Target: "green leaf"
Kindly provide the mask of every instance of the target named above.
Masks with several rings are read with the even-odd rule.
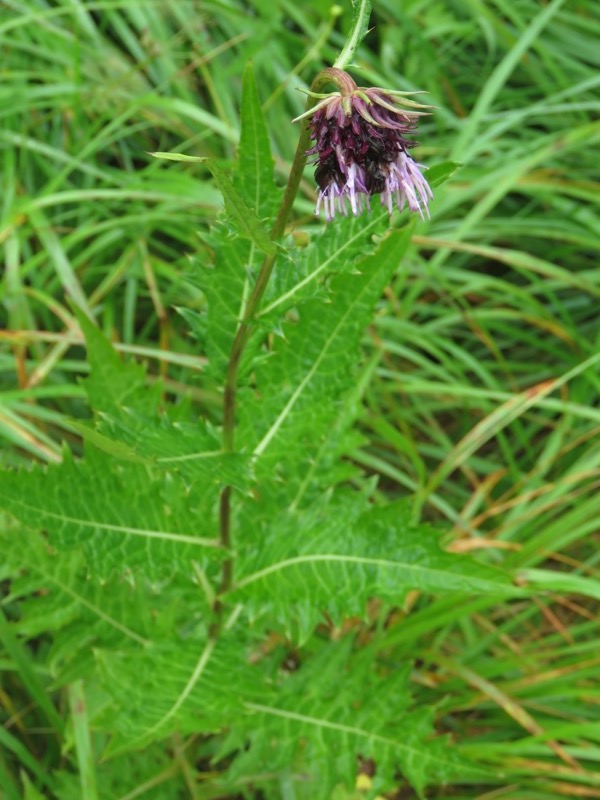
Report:
[[[241,113],[241,129],[237,171],[234,185],[259,218],[269,217],[273,212],[278,193],[273,179],[273,162],[268,134],[256,83],[252,62],[248,62],[243,75]]]
[[[236,190],[227,175],[215,164],[209,161],[207,164],[225,200],[226,208],[232,219],[240,235],[250,240],[262,251],[273,256],[277,251],[277,245],[270,239],[269,235],[264,229],[256,214],[246,203]]]
[[[47,469],[36,467],[29,471],[4,473],[0,482],[0,506],[26,526],[34,530],[46,530],[52,543],[60,549],[83,546],[91,571],[106,576],[115,571],[122,573],[128,569],[140,569],[148,575],[171,574],[174,569],[190,569],[191,559],[218,558],[217,524],[207,512],[205,494],[202,489],[187,489],[181,481],[153,477],[146,467],[130,462],[119,462],[102,452],[88,448],[85,459],[77,463],[67,450],[62,464]]]
[[[190,482],[202,481],[205,491],[213,487],[215,499],[218,489],[224,485],[231,485],[246,492],[252,477],[249,458],[239,454],[227,454],[222,451],[220,437],[201,420],[193,424],[183,421],[171,422],[166,408],[159,416],[160,386],[148,388],[144,370],[133,363],[123,363],[114,349],[95,325],[79,313],[79,320],[85,335],[91,371],[84,384],[90,403],[98,416],[95,428],[76,422],[72,423],[86,441],[110,456],[166,471],[175,472]]]
[[[349,788],[355,784],[359,756],[374,759],[377,765],[375,788],[382,792],[396,786],[398,768],[420,793],[427,784],[457,778],[483,777],[471,765],[462,762],[443,739],[432,740],[432,709],[413,710],[408,685],[410,665],[381,662],[375,647],[358,650],[349,636],[338,642],[316,641],[305,650],[294,651],[299,665],[292,673],[282,667],[289,652],[281,645],[268,654],[242,617],[234,628],[226,629],[217,642],[196,635],[189,641],[156,641],[148,654],[103,653],[100,659],[102,679],[115,702],[97,722],[101,728],[107,721],[114,734],[107,756],[141,748],[178,730],[182,734],[225,734],[224,740],[216,748],[215,761],[234,756],[229,779],[251,774],[286,772],[290,764],[296,764],[298,798],[329,798],[333,787],[342,782]]]
[[[206,350],[209,360],[209,368],[207,372],[216,379],[219,385],[223,382],[232,345],[252,284],[252,279],[256,277],[263,259],[260,253],[252,243],[239,237],[225,223],[214,227],[210,234],[204,238],[214,254],[214,266],[210,267],[199,263],[197,280],[208,300],[207,329],[211,334],[207,337]],[[260,343],[251,343],[244,358],[248,360],[254,348]]]
[[[600,583],[596,580],[580,575],[550,570],[530,568],[519,570],[519,579],[526,587],[530,586],[539,589],[560,593],[566,592],[580,595],[600,601]]]
[[[202,419],[195,423],[182,421],[172,422],[164,412],[159,419],[147,418],[131,413],[124,413],[118,418],[104,417],[100,424],[103,434],[86,435],[87,439],[104,451],[121,458],[151,465],[156,469],[179,474],[189,485],[199,481],[205,489],[214,488],[215,492],[226,485],[232,486],[242,492],[247,492],[253,481],[252,461],[248,455],[241,453],[227,453],[222,450],[220,439],[216,431],[209,428]]]
[[[449,179],[462,165],[461,163],[452,161],[445,161],[428,168],[426,175],[427,180],[430,186],[434,188],[441,185]]]
[[[16,630],[24,640],[33,640],[45,633],[54,634],[54,644],[48,659],[48,666],[56,677],[62,670],[65,661],[72,662],[82,650],[89,656],[90,644],[96,647],[117,646],[122,647],[149,646],[150,603],[146,606],[144,593],[130,584],[118,580],[107,582],[90,580],[85,561],[78,551],[59,552],[50,548],[44,537],[31,531],[27,533],[27,549],[21,545],[24,534],[8,531],[0,537],[5,558],[17,574],[11,585],[11,596],[20,598],[21,615]]]
[[[335,224],[311,233],[311,241],[306,248],[297,248],[279,256],[257,318],[275,324],[288,309],[306,301],[320,296],[322,301],[328,301],[331,293],[330,277],[343,273],[359,272],[360,267],[358,262],[373,252],[376,247],[373,243],[373,237],[389,229],[389,216],[387,211],[375,212],[367,219],[352,216],[337,220]]]
[[[244,701],[244,712],[223,747],[223,753],[239,751],[230,772],[231,777],[285,771],[291,763],[294,767],[293,787],[298,800],[329,800],[333,788],[341,782],[348,790],[355,787],[360,759],[372,759],[376,767],[372,793],[389,791],[398,787],[398,770],[416,789],[421,797],[426,784],[484,776],[469,764],[461,761],[444,738],[432,739],[432,709],[413,710],[408,685],[410,665],[392,662],[380,663],[374,648],[356,649],[352,638],[348,637],[338,642],[324,642],[311,655],[298,652],[299,668],[287,674],[280,668],[277,683],[268,702]],[[279,651],[279,661],[285,662],[285,652]]]
[[[156,153],[149,154],[158,158],[166,158],[177,161],[194,161],[203,162],[211,173],[224,199],[226,210],[230,215],[240,235],[250,240],[263,252],[272,255],[277,252],[277,246],[270,238],[256,214],[247,204],[243,198],[238,192],[225,172],[212,160],[208,158],[185,156],[181,154]]]
[[[293,496],[306,472],[306,465],[320,446],[337,415],[337,403],[349,385],[349,377],[355,367],[363,330],[372,317],[373,310],[391,276],[397,268],[410,241],[410,228],[390,232],[375,252],[356,264],[356,272],[337,275],[331,282],[331,302],[325,303],[317,298],[298,309],[299,320],[283,324],[283,337],[277,340],[269,357],[254,368],[254,389],[242,392],[239,407],[239,444],[256,457],[257,476],[264,479],[263,492],[275,491],[279,508],[287,496]],[[272,480],[280,474],[284,482],[276,486]]]
[[[204,626],[183,638],[172,636],[164,639],[156,638],[150,653],[126,655],[116,652],[102,654],[98,662],[103,682],[116,703],[109,711],[108,724],[114,737],[106,754],[111,755],[147,746],[150,742],[162,739],[176,731],[183,734],[219,732],[223,727],[233,724],[241,711],[244,697],[264,697],[260,690],[261,676],[248,662],[246,639],[243,630],[236,630],[236,641],[232,643],[231,636],[221,636],[217,643],[208,637]],[[258,687],[252,687],[257,680]]]
[[[144,368],[132,362],[124,363],[105,336],[91,320],[77,309],[74,310],[86,341],[90,371],[90,375],[83,383],[90,405],[96,414],[102,413],[120,415],[125,408],[130,408],[141,414],[151,415],[155,413],[160,399],[160,385],[153,388],[148,387]]]
[[[251,516],[241,534],[242,545],[231,599],[246,603],[249,610],[256,616],[276,618],[287,634],[304,642],[325,614],[337,622],[348,616],[365,616],[369,599],[377,597],[395,606],[401,606],[408,592],[414,590],[441,595],[455,593],[518,596],[524,593],[501,571],[464,556],[443,552],[438,542],[439,535],[428,526],[411,524],[409,505],[398,502],[384,508],[370,507],[367,497],[343,492],[336,495],[331,503],[314,504],[302,513],[288,511],[276,517],[268,528],[257,530],[257,521]]]

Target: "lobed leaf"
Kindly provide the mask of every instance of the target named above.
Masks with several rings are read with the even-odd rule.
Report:
[[[466,557],[444,552],[439,545],[439,534],[427,525],[412,524],[407,504],[399,502],[383,508],[371,507],[366,497],[338,491],[331,502],[313,503],[307,510],[280,513],[269,525],[257,530],[256,520],[251,516],[241,532],[242,545],[231,599],[246,603],[249,612],[260,618],[276,619],[287,635],[304,642],[324,616],[338,622],[350,616],[365,617],[369,600],[375,597],[395,606],[401,606],[408,592],[414,590],[440,595],[451,593],[496,595],[500,597],[517,596],[523,593],[502,571]]]
[[[401,259],[409,242],[409,229],[391,232],[375,252],[358,262],[356,272],[341,274],[331,281],[331,302],[327,304],[318,299],[306,303],[299,311],[299,321],[286,323],[283,328],[285,339],[278,340],[268,358],[255,366],[253,389],[241,395],[238,439],[240,446],[255,455],[257,476],[265,481],[264,491],[269,492],[273,481],[278,475],[285,476],[284,482],[277,487],[278,505],[284,504],[286,496],[293,496],[309,461],[319,447],[328,430],[337,417],[338,403],[349,384],[349,376],[354,368],[362,334],[386,285]]]
[[[65,450],[63,463],[48,468],[36,467],[28,471],[5,472],[0,483],[0,506],[26,527],[47,532],[51,543],[59,549],[83,548],[91,571],[101,576],[138,569],[148,576],[171,574],[176,569],[190,570],[191,559],[219,559],[215,520],[207,513],[205,493],[200,489],[189,489],[179,480],[153,477],[146,467],[130,462],[118,462],[103,452],[87,447],[85,459],[78,462]]]
[[[212,160],[208,158],[187,156],[183,154],[154,152],[149,154],[155,157],[176,161],[197,162],[204,163],[215,181],[223,197],[226,209],[231,216],[239,234],[253,242],[261,251],[272,255],[276,252],[277,247],[263,227],[255,212],[249,207],[245,200],[236,189],[227,174]]]
[[[445,738],[432,738],[432,709],[412,710],[408,682],[410,671],[408,664],[380,661],[376,651],[370,648],[359,650],[350,636],[338,642],[321,642],[305,661],[303,652],[297,653],[298,668],[287,673],[281,668],[276,678],[276,687],[269,702],[244,701],[244,713],[224,745],[223,751],[238,750],[230,772],[235,775],[285,772],[290,764],[296,765],[291,780],[297,798],[309,800],[328,800],[336,786],[343,785],[348,791],[354,788],[361,762],[373,761],[375,773],[372,788],[374,794],[398,787],[398,772],[416,789],[421,798],[428,783],[443,783],[453,779],[467,780],[482,774],[458,757]],[[276,796],[266,783],[264,788],[269,798]],[[285,653],[278,656],[285,661]]]

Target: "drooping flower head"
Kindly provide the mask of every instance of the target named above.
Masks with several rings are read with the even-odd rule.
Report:
[[[410,138],[423,112],[418,109],[428,108],[408,98],[406,93],[385,91],[377,88],[359,88],[347,74],[337,70],[329,70],[341,74],[342,91],[319,96],[320,102],[302,117],[310,116],[311,139],[314,143],[306,154],[316,156],[315,179],[320,189],[316,209],[317,216],[323,205],[328,222],[335,217],[336,212],[348,215],[348,205],[355,216],[369,208],[371,196],[379,194],[383,205],[392,213],[394,201],[400,210],[406,205],[412,211],[429,215],[428,202],[434,196],[421,171],[424,167],[413,160],[407,151],[417,143]]]

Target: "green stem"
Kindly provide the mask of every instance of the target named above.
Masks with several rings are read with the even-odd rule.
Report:
[[[235,449],[235,421],[238,372],[242,356],[254,329],[254,320],[258,311],[277,258],[277,252],[265,258],[242,316],[231,348],[225,381],[223,408],[223,448],[226,453],[233,453]],[[297,147],[279,211],[270,234],[272,240],[277,241],[282,237],[299,188],[307,158],[306,153],[310,146],[310,118],[304,118]],[[344,97],[358,88],[352,78],[340,69],[327,67],[317,75],[310,88],[311,93],[318,94],[329,83],[333,83]],[[220,502],[220,540],[226,551],[231,549],[231,486],[226,486],[222,491]],[[226,592],[231,587],[233,576],[233,562],[230,556],[223,563],[219,594]],[[309,95],[305,111],[310,111],[317,99]],[[217,598],[214,610],[220,613],[221,606]]]
[[[334,67],[338,69],[345,69],[353,59],[360,44],[368,32],[368,27],[372,5],[370,0],[352,0],[354,11],[352,23],[352,28],[347,38],[343,48],[335,62]]]

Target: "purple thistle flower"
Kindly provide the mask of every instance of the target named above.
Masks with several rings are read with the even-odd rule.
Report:
[[[310,129],[313,146],[307,151],[307,155],[317,155],[315,177],[320,190],[316,208],[317,216],[323,206],[327,221],[332,220],[338,212],[348,216],[348,205],[355,216],[370,208],[370,198],[379,193],[382,205],[391,213],[395,202],[400,210],[406,206],[424,218],[424,212],[429,216],[428,204],[433,194],[421,171],[424,167],[413,160],[407,151],[417,143],[408,137],[412,135],[422,111],[407,110],[399,105],[422,109],[427,107],[406,98],[406,94],[374,88],[360,88],[346,75],[351,89],[323,96],[320,102],[304,116],[311,116]]]

